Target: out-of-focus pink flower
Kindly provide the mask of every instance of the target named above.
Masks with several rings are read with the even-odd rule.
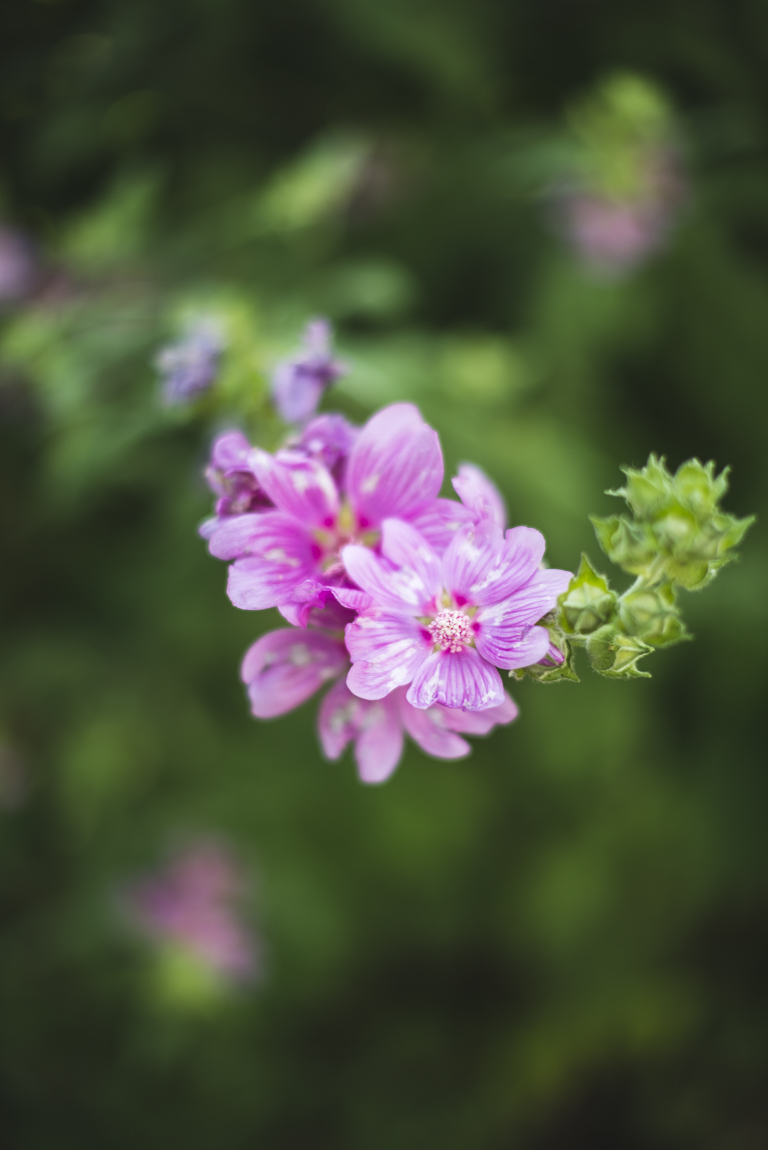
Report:
[[[244,878],[230,853],[221,844],[203,840],[177,856],[165,869],[137,883],[127,891],[126,906],[135,923],[146,934],[155,939],[176,944],[187,950],[217,974],[228,980],[238,981],[251,979],[257,974],[260,957],[257,943],[240,918],[237,905],[244,891]]]
[[[32,245],[21,233],[10,228],[0,226],[0,304],[16,302],[23,299],[33,291],[37,283],[39,274],[38,265]]]
[[[345,373],[344,365],[333,357],[331,351],[331,326],[326,319],[314,319],[308,323],[303,336],[303,348],[297,353],[276,366],[272,379],[272,393],[274,402],[282,419],[289,424],[302,423],[312,417],[326,388]]]
[[[571,578],[570,572],[539,569],[546,544],[539,531],[517,526],[504,535],[497,524],[488,520],[466,526],[457,531],[442,558],[410,524],[388,519],[383,524],[380,556],[356,544],[344,548],[343,559],[347,572],[371,602],[346,629],[346,642],[353,664],[346,683],[359,698],[377,700],[410,683],[406,699],[421,710],[439,704],[468,711],[481,711],[503,703],[503,687],[497,668],[514,669],[533,665],[549,651],[549,632],[535,624],[556,605],[557,596],[565,590]]]
[[[559,212],[565,234],[570,243],[583,260],[596,271],[609,276],[617,276],[630,271],[663,247],[668,238],[684,195],[684,185],[673,156],[664,151],[660,152],[653,150],[647,155],[638,192],[623,198],[615,197],[584,187],[570,190],[559,197]]]

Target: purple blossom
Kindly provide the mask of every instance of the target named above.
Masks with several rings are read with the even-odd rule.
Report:
[[[277,365],[272,378],[272,393],[275,404],[282,419],[288,424],[301,423],[311,418],[316,410],[325,389],[345,373],[345,369],[342,363],[334,359],[331,353],[331,326],[326,319],[314,319],[308,323],[304,332],[301,351]]]
[[[366,701],[352,694],[344,681],[339,681],[330,690],[321,704],[318,720],[319,732],[324,752],[329,759],[338,759],[349,742],[353,741],[359,776],[364,783],[374,784],[385,782],[395,770],[401,758],[405,732],[427,753],[440,759],[459,759],[470,753],[472,748],[459,734],[485,735],[497,724],[507,724],[517,717],[517,707],[506,693],[500,705],[478,714],[471,714],[437,705],[425,709],[416,709],[408,701],[403,687],[376,701]]]
[[[126,899],[127,909],[140,929],[152,938],[178,945],[187,950],[217,974],[227,979],[237,981],[253,977],[257,971],[259,958],[256,942],[238,917],[237,902],[243,893],[244,883],[242,874],[229,852],[216,842],[202,841],[180,854],[165,869],[129,888]]]
[[[383,519],[398,516],[413,522],[436,546],[445,545],[459,522],[469,514],[461,504],[436,499],[443,477],[442,455],[437,434],[424,423],[417,409],[409,404],[395,404],[375,414],[357,434],[347,460],[342,489],[322,462],[297,450],[283,450],[273,457],[256,448],[249,454],[249,468],[276,509],[226,518],[209,533],[209,548],[214,557],[235,561],[230,569],[228,593],[236,607],[255,610],[291,603],[300,587],[317,589],[347,583],[340,550],[350,541],[375,546]]]
[[[38,268],[33,247],[24,235],[12,229],[0,226],[0,305],[24,299],[34,290],[38,279]]]
[[[357,544],[344,547],[343,559],[348,575],[371,600],[346,630],[346,643],[353,664],[346,681],[351,691],[360,698],[377,700],[410,683],[406,699],[421,710],[436,705],[478,712],[502,704],[503,690],[498,668],[516,669],[541,661],[549,649],[549,634],[536,623],[556,605],[557,596],[565,590],[571,577],[569,572],[539,569],[546,543],[538,531],[520,526],[504,533],[496,523],[486,520],[459,528],[442,558],[411,525],[390,518],[383,523],[380,556]]]
[[[222,334],[218,326],[210,321],[199,321],[188,329],[186,333],[178,342],[163,349],[157,357],[157,365],[163,380],[163,398],[166,404],[174,405],[191,401],[208,388],[215,380],[224,346]]]

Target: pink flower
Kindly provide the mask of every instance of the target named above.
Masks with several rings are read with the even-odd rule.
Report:
[[[468,711],[480,711],[501,705],[504,695],[498,668],[515,669],[541,661],[549,649],[549,632],[535,624],[556,605],[557,596],[569,586],[570,572],[539,569],[546,543],[539,532],[522,526],[503,533],[496,523],[486,520],[459,528],[442,557],[408,523],[387,519],[382,526],[381,556],[355,544],[344,547],[343,560],[348,574],[368,597],[357,619],[346,628],[346,642],[353,664],[346,681],[351,691],[360,698],[375,701],[408,684],[407,701],[423,710],[436,704]]]
[[[342,490],[329,470],[318,459],[294,449],[280,451],[275,457],[255,448],[248,457],[249,468],[275,509],[235,516],[218,523],[210,533],[209,548],[214,557],[235,561],[230,569],[228,593],[235,606],[252,611],[290,603],[301,588],[318,590],[347,582],[340,550],[350,542],[375,546],[383,519],[398,516],[415,523],[436,545],[447,541],[452,531],[452,521],[468,514],[460,504],[436,499],[443,477],[443,459],[437,434],[425,424],[416,408],[408,404],[395,404],[374,415],[357,435],[347,459]]]
[[[353,740],[359,777],[365,783],[373,784],[385,782],[395,770],[402,756],[405,732],[428,754],[440,759],[458,759],[470,753],[471,747],[458,733],[485,735],[497,724],[507,724],[517,717],[517,707],[508,695],[504,695],[501,704],[476,715],[436,705],[425,710],[415,709],[407,700],[405,690],[400,687],[378,701],[365,701],[352,694],[344,681],[339,681],[327,694],[321,705],[318,720],[321,741],[326,757],[338,759],[349,742]]]
[[[303,349],[292,357],[278,364],[272,377],[272,395],[279,414],[286,423],[302,423],[313,415],[325,389],[346,372],[344,366],[331,355],[331,327],[327,320],[316,319],[309,322],[303,334]]]
[[[138,926],[151,937],[177,944],[188,950],[218,974],[233,981],[253,977],[258,963],[258,954],[255,942],[240,920],[235,906],[243,891],[243,877],[229,852],[216,842],[202,841],[182,853],[162,871],[136,884],[128,892],[126,900],[127,907]]]

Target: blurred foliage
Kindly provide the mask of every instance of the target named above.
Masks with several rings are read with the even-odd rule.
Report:
[[[26,0],[0,13],[2,215],[37,239],[42,268],[31,299],[4,310],[0,335],[0,507],[4,552],[0,775],[0,871],[4,924],[0,950],[0,1126],[5,1146],[56,1150],[90,1145],[209,1148],[366,1147],[761,1147],[768,1139],[764,1082],[768,1063],[768,872],[763,815],[767,798],[762,721],[768,564],[762,525],[768,500],[764,428],[768,410],[768,10],[759,0],[592,3],[268,1]],[[552,565],[574,568],[622,460],[639,467],[651,452],[734,465],[729,509],[760,514],[742,561],[685,604],[695,640],[659,654],[652,680],[619,685],[585,672],[579,685],[514,684],[522,716],[459,763],[430,762],[413,747],[386,788],[362,789],[350,763],[318,759],[311,702],[295,719],[257,725],[249,717],[236,672],[244,648],[279,619],[236,612],[195,528],[210,506],[200,474],[211,437],[247,401],[248,430],[269,446],[282,432],[263,404],[266,374],[318,312],[338,324],[340,353],[352,368],[331,398],[356,420],[392,399],[412,398],[441,433],[449,467],[470,458],[499,481],[514,520],[542,528]],[[690,197],[666,249],[623,280],[598,279],[563,246],[540,198],[577,107],[599,108],[615,75],[647,77],[666,95],[687,162]],[[260,881],[257,918],[268,956],[265,982],[211,1003],[197,973],[164,956],[165,981],[114,905],[122,882],[156,864],[171,839],[210,832],[229,838]],[[197,315],[220,321],[229,342],[218,386],[189,408],[162,406],[153,359]],[[601,592],[580,610],[611,616],[599,575],[582,567],[581,580]]]

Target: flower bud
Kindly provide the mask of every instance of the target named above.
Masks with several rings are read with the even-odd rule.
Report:
[[[620,598],[618,608],[619,619],[628,634],[637,636],[655,647],[666,646],[689,637],[681,618],[676,604],[674,587],[669,583],[664,583],[655,588],[647,588],[643,587],[629,591]]]
[[[648,673],[637,669],[638,660],[654,649],[637,636],[627,635],[614,625],[607,624],[591,634],[587,640],[586,646],[588,655],[593,668],[604,676],[616,678],[651,677]]]
[[[581,562],[578,573],[573,577],[566,592],[559,597],[560,611],[560,620],[564,630],[570,634],[585,635],[595,630],[611,619],[615,613],[617,596],[609,587],[606,578],[593,569],[586,555],[582,554]]]

